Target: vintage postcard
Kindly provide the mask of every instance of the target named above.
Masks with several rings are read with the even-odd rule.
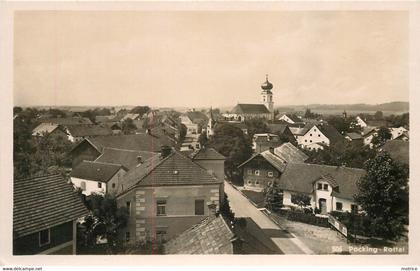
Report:
[[[412,267],[420,262],[413,256],[419,252],[416,151],[419,79],[419,4],[415,2],[322,2],[218,2],[40,3],[7,3],[2,8],[2,50],[6,69],[1,117],[5,124],[1,142],[2,208],[1,215],[7,225],[2,235],[2,265],[55,265],[71,256],[73,264],[163,264],[161,257],[174,264],[246,263],[264,259],[265,264],[300,264],[297,259],[311,257],[314,264],[327,265],[338,259],[338,264],[380,264]],[[127,263],[123,258],[128,255],[140,260]]]

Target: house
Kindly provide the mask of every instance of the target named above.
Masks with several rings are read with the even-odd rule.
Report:
[[[193,161],[201,166],[206,169],[207,169],[210,174],[214,174],[219,180],[223,182],[225,178],[224,167],[224,163],[226,159],[223,155],[216,151],[214,148],[202,147],[202,148],[192,153],[190,156]]]
[[[145,151],[152,152],[160,152],[161,146],[167,145],[170,146],[175,146],[175,143],[166,136],[162,135],[156,135],[149,133],[144,134],[119,135],[107,136],[102,136],[87,138],[81,141],[71,150],[70,155],[72,159],[72,164],[74,168],[79,163],[84,160],[93,161],[101,155],[106,147],[125,150]]]
[[[208,121],[208,118],[203,112],[197,111],[193,110],[185,113],[180,116],[180,120],[182,124],[184,124],[187,128],[187,134],[200,134],[203,127],[205,127]]]
[[[398,140],[390,140],[392,141],[388,141],[378,149],[381,151],[385,151],[390,155],[392,159],[398,162],[409,165],[409,143],[408,141]]]
[[[347,140],[350,142],[361,142],[362,144],[363,140],[363,136],[361,134],[353,132],[349,132],[351,133],[346,133],[345,138]]]
[[[363,144],[367,146],[373,147],[373,145],[371,142],[374,137],[377,136],[377,131],[378,133],[379,128],[367,126],[368,127],[363,128],[362,132],[363,140]]]
[[[409,131],[405,128],[401,126],[402,127],[393,128],[389,128],[389,130],[391,134],[391,140],[393,140],[403,135],[405,135],[403,134]],[[406,137],[408,138],[408,134]]]
[[[163,147],[161,156],[148,159],[141,165],[129,171],[123,179],[116,198],[118,206],[128,207],[130,213],[127,225],[119,234],[121,239],[128,243],[148,241],[160,243],[173,238],[210,215],[213,209],[218,209],[223,196],[223,182],[186,156],[171,148]]]
[[[261,192],[275,181],[278,181],[285,168],[287,163],[302,163],[308,159],[308,156],[292,144],[288,142],[276,148],[272,148],[255,155],[240,165],[238,166],[243,170],[244,188],[247,190],[252,190],[257,192]]]
[[[78,142],[86,138],[101,136],[113,135],[114,133],[109,127],[100,125],[86,125],[82,124],[84,125],[69,125],[65,128],[68,135],[68,139],[72,142]]]
[[[147,160],[153,156],[160,155],[156,152],[152,152],[133,150],[128,150],[108,147],[104,147],[101,155],[94,160],[96,162],[116,164],[120,164],[121,165],[129,170],[141,163],[145,160]]]
[[[285,139],[289,142],[294,143],[292,144],[297,144],[297,141],[295,137],[291,131],[289,127],[290,126],[286,124],[270,123],[267,125],[271,132],[280,136],[280,139]]]
[[[41,123],[32,130],[32,136],[42,137],[43,136],[47,135],[56,136],[60,136],[64,138],[67,138],[67,134],[61,126],[57,124],[53,123]]]
[[[254,152],[259,153],[270,149],[271,148],[275,148],[281,145],[282,143],[279,136],[275,134],[267,133],[263,133],[259,134],[254,134],[252,141],[252,148]]]
[[[313,209],[317,208],[324,214],[334,211],[355,211],[359,208],[355,202],[354,195],[358,192],[357,183],[361,177],[367,173],[362,169],[302,163],[288,163],[278,183],[279,188],[283,190],[283,204],[287,206],[291,206],[295,205],[297,195],[302,194],[307,195],[310,199],[310,204]]]
[[[368,126],[365,120],[360,117],[361,116],[356,116],[356,122],[357,124],[355,125],[361,126],[359,127],[364,128]]]
[[[296,134],[297,141],[299,146],[306,149],[311,150],[317,150],[322,149],[326,146],[336,145],[344,142],[344,138],[333,126],[326,124],[322,124],[318,125],[308,124],[303,128],[299,128],[299,135]]]
[[[63,118],[41,118],[38,120],[42,123],[52,123],[64,126],[72,125],[87,124],[93,124],[90,120],[90,119],[83,117],[67,117]]]
[[[265,188],[271,185],[274,181],[278,181],[282,173],[286,166],[287,161],[283,160],[274,154],[274,150],[268,150],[254,155],[246,161],[237,167],[243,170],[244,189],[258,192],[262,192]]]
[[[88,211],[82,202],[80,198],[74,191],[71,185],[59,175],[46,175],[29,178],[14,180],[13,187],[13,255],[20,255],[45,254],[76,254],[76,220],[81,217],[87,215]]]
[[[292,124],[303,123],[302,119],[297,116],[298,115],[292,114],[284,114],[278,118],[278,120],[286,122],[290,124]]]
[[[103,195],[107,194],[114,195],[123,177],[128,170],[128,169],[120,164],[116,164],[106,163],[94,161],[83,161],[74,168],[71,173],[71,181],[75,187],[80,188],[83,194],[87,196],[94,194],[99,194]]]
[[[173,239],[172,239],[164,245],[164,254],[182,254],[186,255],[201,254],[234,254],[234,243],[236,239],[235,235],[222,216],[207,217],[199,223],[191,227]]]
[[[402,134],[395,138],[395,140],[409,141],[409,131],[405,131],[407,132],[403,132]]]

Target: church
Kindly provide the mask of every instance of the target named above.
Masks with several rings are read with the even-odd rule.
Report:
[[[272,88],[273,90],[273,84],[268,81],[268,75],[266,75],[266,80],[261,86],[262,91],[260,92],[261,98],[261,104],[238,104],[232,109],[230,113],[223,114],[226,120],[233,121],[239,121],[243,122],[243,121],[255,118],[264,118],[268,120],[274,120],[274,106]]]

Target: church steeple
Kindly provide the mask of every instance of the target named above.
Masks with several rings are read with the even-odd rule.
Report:
[[[274,107],[273,94],[271,90],[273,89],[273,85],[268,79],[268,74],[266,74],[266,80],[261,86],[262,90],[261,95],[261,101],[267,108],[270,112],[270,113],[274,113]]]

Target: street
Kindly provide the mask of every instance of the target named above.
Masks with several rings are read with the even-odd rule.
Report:
[[[229,183],[225,181],[225,193],[227,194],[231,208],[234,213],[236,218],[244,217],[245,218],[251,218],[284,254],[312,254],[314,253],[296,237],[292,235],[285,230],[281,228],[249,202],[247,198],[245,197]]]

